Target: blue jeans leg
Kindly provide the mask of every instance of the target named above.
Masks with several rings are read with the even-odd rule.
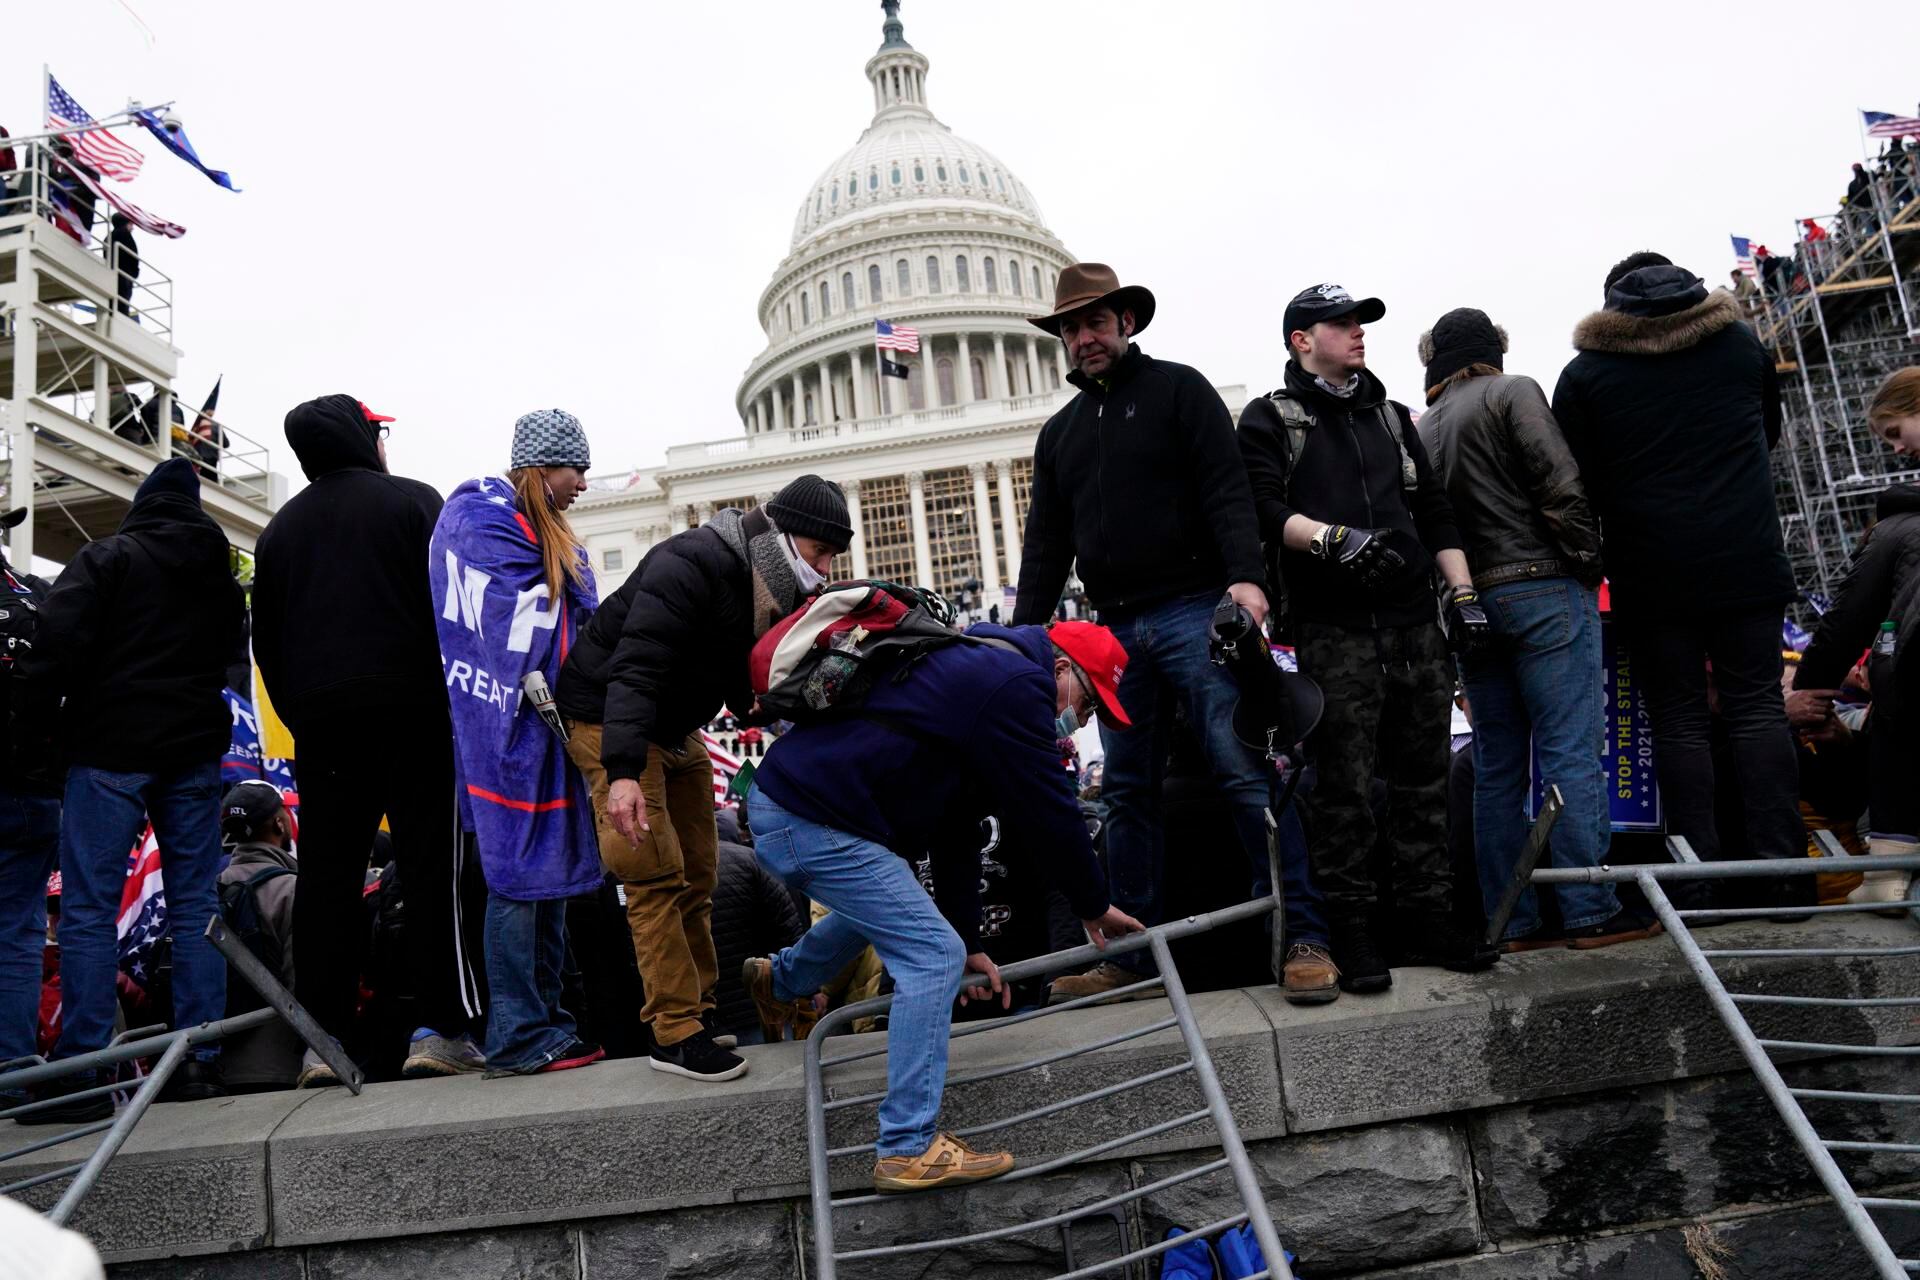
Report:
[[[951,1010],[965,964],[964,944],[943,918],[904,860],[879,844],[790,814],[757,789],[750,798],[758,856],[775,875],[829,907],[832,914],[773,960],[776,994],[814,991],[859,949],[851,945],[855,936],[871,941],[895,984],[888,1031],[888,1090],[879,1110],[878,1155],[920,1155],[933,1141],[946,1074]]]
[[[1155,666],[1153,642],[1157,613],[1151,610],[1110,619],[1106,623],[1129,657],[1119,688],[1120,700],[1132,723],[1128,730],[1115,730],[1103,724],[1100,731],[1105,758],[1102,794],[1107,806],[1106,847],[1111,904],[1149,926],[1162,923],[1165,844],[1161,802],[1164,766],[1169,744],[1169,707]],[[1114,961],[1141,974],[1152,969],[1151,957],[1144,950]]]
[[[516,901],[489,892],[485,924],[485,946],[489,993],[485,1052],[490,1069],[527,1071],[554,1059],[575,1038],[576,1026],[559,1002],[565,935],[564,900]]]
[[[46,924],[45,903],[47,881],[58,860],[60,804],[55,798],[0,790],[0,1063],[34,1054],[42,983]]]
[[[116,1005],[117,952],[116,919],[128,868],[128,856],[141,827],[149,776],[76,766],[69,770],[65,786],[59,860],[62,879],[61,917],[58,934],[62,1004],[62,1032],[53,1056],[70,1057],[104,1048],[113,1034]]]
[[[185,1028],[225,1017],[228,968],[225,958],[204,936],[209,921],[219,914],[217,878],[228,862],[219,831],[221,780],[219,761],[209,761],[154,780],[147,790],[147,803],[160,851],[172,943],[174,1026]],[[219,1044],[197,1047],[193,1055],[203,1060],[218,1056]]]

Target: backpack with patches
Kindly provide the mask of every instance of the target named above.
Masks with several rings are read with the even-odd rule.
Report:
[[[295,873],[284,866],[270,865],[259,868],[246,878],[221,883],[218,890],[220,911],[229,933],[244,945],[277,980],[283,977],[284,952],[281,941],[268,932],[258,898],[259,887],[268,880]],[[247,981],[240,979],[228,981],[226,1015],[230,1017],[264,1007],[264,1001]]]
[[[959,641],[1015,649],[1005,641],[965,636],[956,626],[953,606],[930,590],[875,580],[832,583],[804,602],[800,608],[767,631],[755,644],[749,660],[749,675],[761,719],[806,723],[857,714],[876,680],[886,673],[897,682],[906,678],[915,662],[933,650]]]

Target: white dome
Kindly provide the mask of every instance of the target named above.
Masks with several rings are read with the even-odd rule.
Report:
[[[883,210],[893,210],[919,203],[936,204],[945,209],[975,206],[987,211],[1012,211],[1038,226],[1045,222],[1031,191],[990,151],[957,135],[930,115],[919,113],[875,121],[856,144],[827,167],[815,183],[795,215],[792,248],[823,229]]]

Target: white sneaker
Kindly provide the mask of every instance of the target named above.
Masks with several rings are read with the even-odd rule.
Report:
[[[1859,905],[1902,902],[1908,899],[1913,873],[1905,869],[1871,870],[1874,855],[1912,854],[1920,851],[1920,843],[1873,837],[1869,842],[1869,852],[1865,859],[1853,864],[1863,868],[1863,883],[1848,894],[1847,903]],[[1906,913],[1901,908],[1879,913],[1897,917]]]

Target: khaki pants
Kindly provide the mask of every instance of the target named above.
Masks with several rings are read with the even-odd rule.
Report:
[[[712,897],[717,881],[717,835],[714,817],[712,764],[699,737],[690,737],[683,755],[673,756],[652,745],[640,781],[649,829],[631,843],[610,824],[607,811],[610,782],[601,760],[602,726],[573,724],[567,751],[590,787],[603,865],[623,885],[632,940],[646,998],[641,1014],[659,1045],[675,1045],[700,1029],[702,1011],[712,1008],[719,967],[711,932]]]

